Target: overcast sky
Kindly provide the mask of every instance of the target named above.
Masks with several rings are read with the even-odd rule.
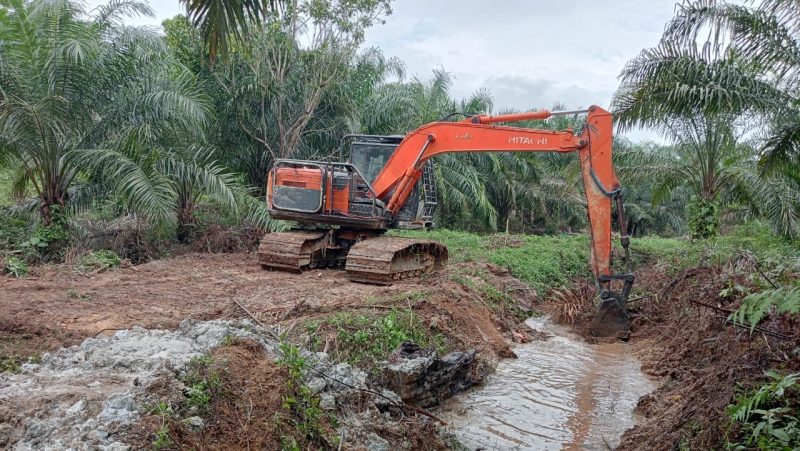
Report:
[[[501,1],[459,0],[394,0],[392,13],[383,24],[368,30],[365,46],[379,46],[387,57],[396,56],[405,62],[409,76],[429,77],[433,68],[444,68],[455,77],[452,95],[461,98],[482,87],[489,88],[494,98],[496,111],[508,108],[522,110],[537,107],[549,108],[558,101],[570,109],[595,104],[607,107],[618,84],[617,77],[626,62],[638,54],[641,49],[656,45],[665,25],[674,13],[676,0],[505,0]],[[134,19],[131,23],[159,26],[162,20],[183,12],[178,1],[156,0],[150,2],[157,14],[156,18]],[[631,134],[631,139],[650,138],[653,134],[640,132]],[[98,0],[88,0],[90,5],[105,3]]]

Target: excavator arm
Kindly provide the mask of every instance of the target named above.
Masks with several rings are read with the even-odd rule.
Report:
[[[593,323],[593,327],[610,327],[617,330],[627,330],[629,326],[624,307],[633,282],[628,251],[629,238],[626,231],[620,184],[612,163],[612,114],[596,105],[588,109],[586,126],[579,136],[571,130],[550,131],[495,125],[493,124],[547,118],[557,114],[547,111],[495,116],[473,116],[461,122],[438,122],[425,125],[407,135],[395,151],[373,183],[376,196],[387,201],[387,208],[393,216],[404,206],[422,173],[423,163],[434,156],[445,153],[474,152],[577,152],[581,167],[591,236],[590,264],[600,291],[601,303],[600,310]],[[626,273],[614,274],[611,269],[612,243],[612,211],[616,202],[622,244],[626,257]],[[623,283],[619,291],[612,290],[612,283]]]

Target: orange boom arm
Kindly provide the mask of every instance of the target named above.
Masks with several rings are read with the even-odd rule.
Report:
[[[591,231],[591,267],[600,285],[608,286],[612,279],[632,279],[633,275],[613,276],[611,270],[612,200],[617,199],[618,210],[621,230],[625,230],[620,197],[620,185],[612,164],[612,114],[599,107],[593,106],[588,109],[587,123],[582,135],[574,135],[572,130],[550,131],[491,125],[495,123],[547,118],[554,114],[548,111],[494,116],[475,116],[460,122],[442,122],[425,125],[407,135],[398,147],[374,182],[373,187],[378,198],[388,200],[387,207],[393,216],[403,207],[422,173],[422,163],[438,154],[460,152],[578,152],[587,202],[588,217]],[[627,237],[623,237],[623,244],[627,250]],[[626,282],[625,299],[630,286]]]

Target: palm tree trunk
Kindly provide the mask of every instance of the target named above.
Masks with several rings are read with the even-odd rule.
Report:
[[[182,201],[177,212],[177,227],[176,238],[180,244],[185,244],[189,243],[195,224],[194,225],[193,208],[193,202],[187,199]]]
[[[57,225],[66,228],[67,224],[65,217],[65,210],[67,202],[67,193],[62,191],[57,180],[47,180],[43,191],[40,196],[40,204],[39,208],[42,225],[46,227]]]

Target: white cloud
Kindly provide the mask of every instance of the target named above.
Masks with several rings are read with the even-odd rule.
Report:
[[[617,78],[625,63],[645,48],[657,44],[666,23],[674,14],[675,0],[619,0],[615,1],[567,0],[557,2],[541,0],[513,0],[489,2],[476,0],[398,0],[393,4],[394,12],[383,25],[368,30],[366,44],[381,48],[387,56],[396,56],[405,61],[409,74],[427,77],[432,69],[442,67],[456,77],[452,91],[455,97],[465,97],[482,86],[488,88],[495,97],[495,110],[550,107],[558,101],[570,109],[595,103],[607,108],[618,85]],[[640,131],[634,139],[656,137]]]

